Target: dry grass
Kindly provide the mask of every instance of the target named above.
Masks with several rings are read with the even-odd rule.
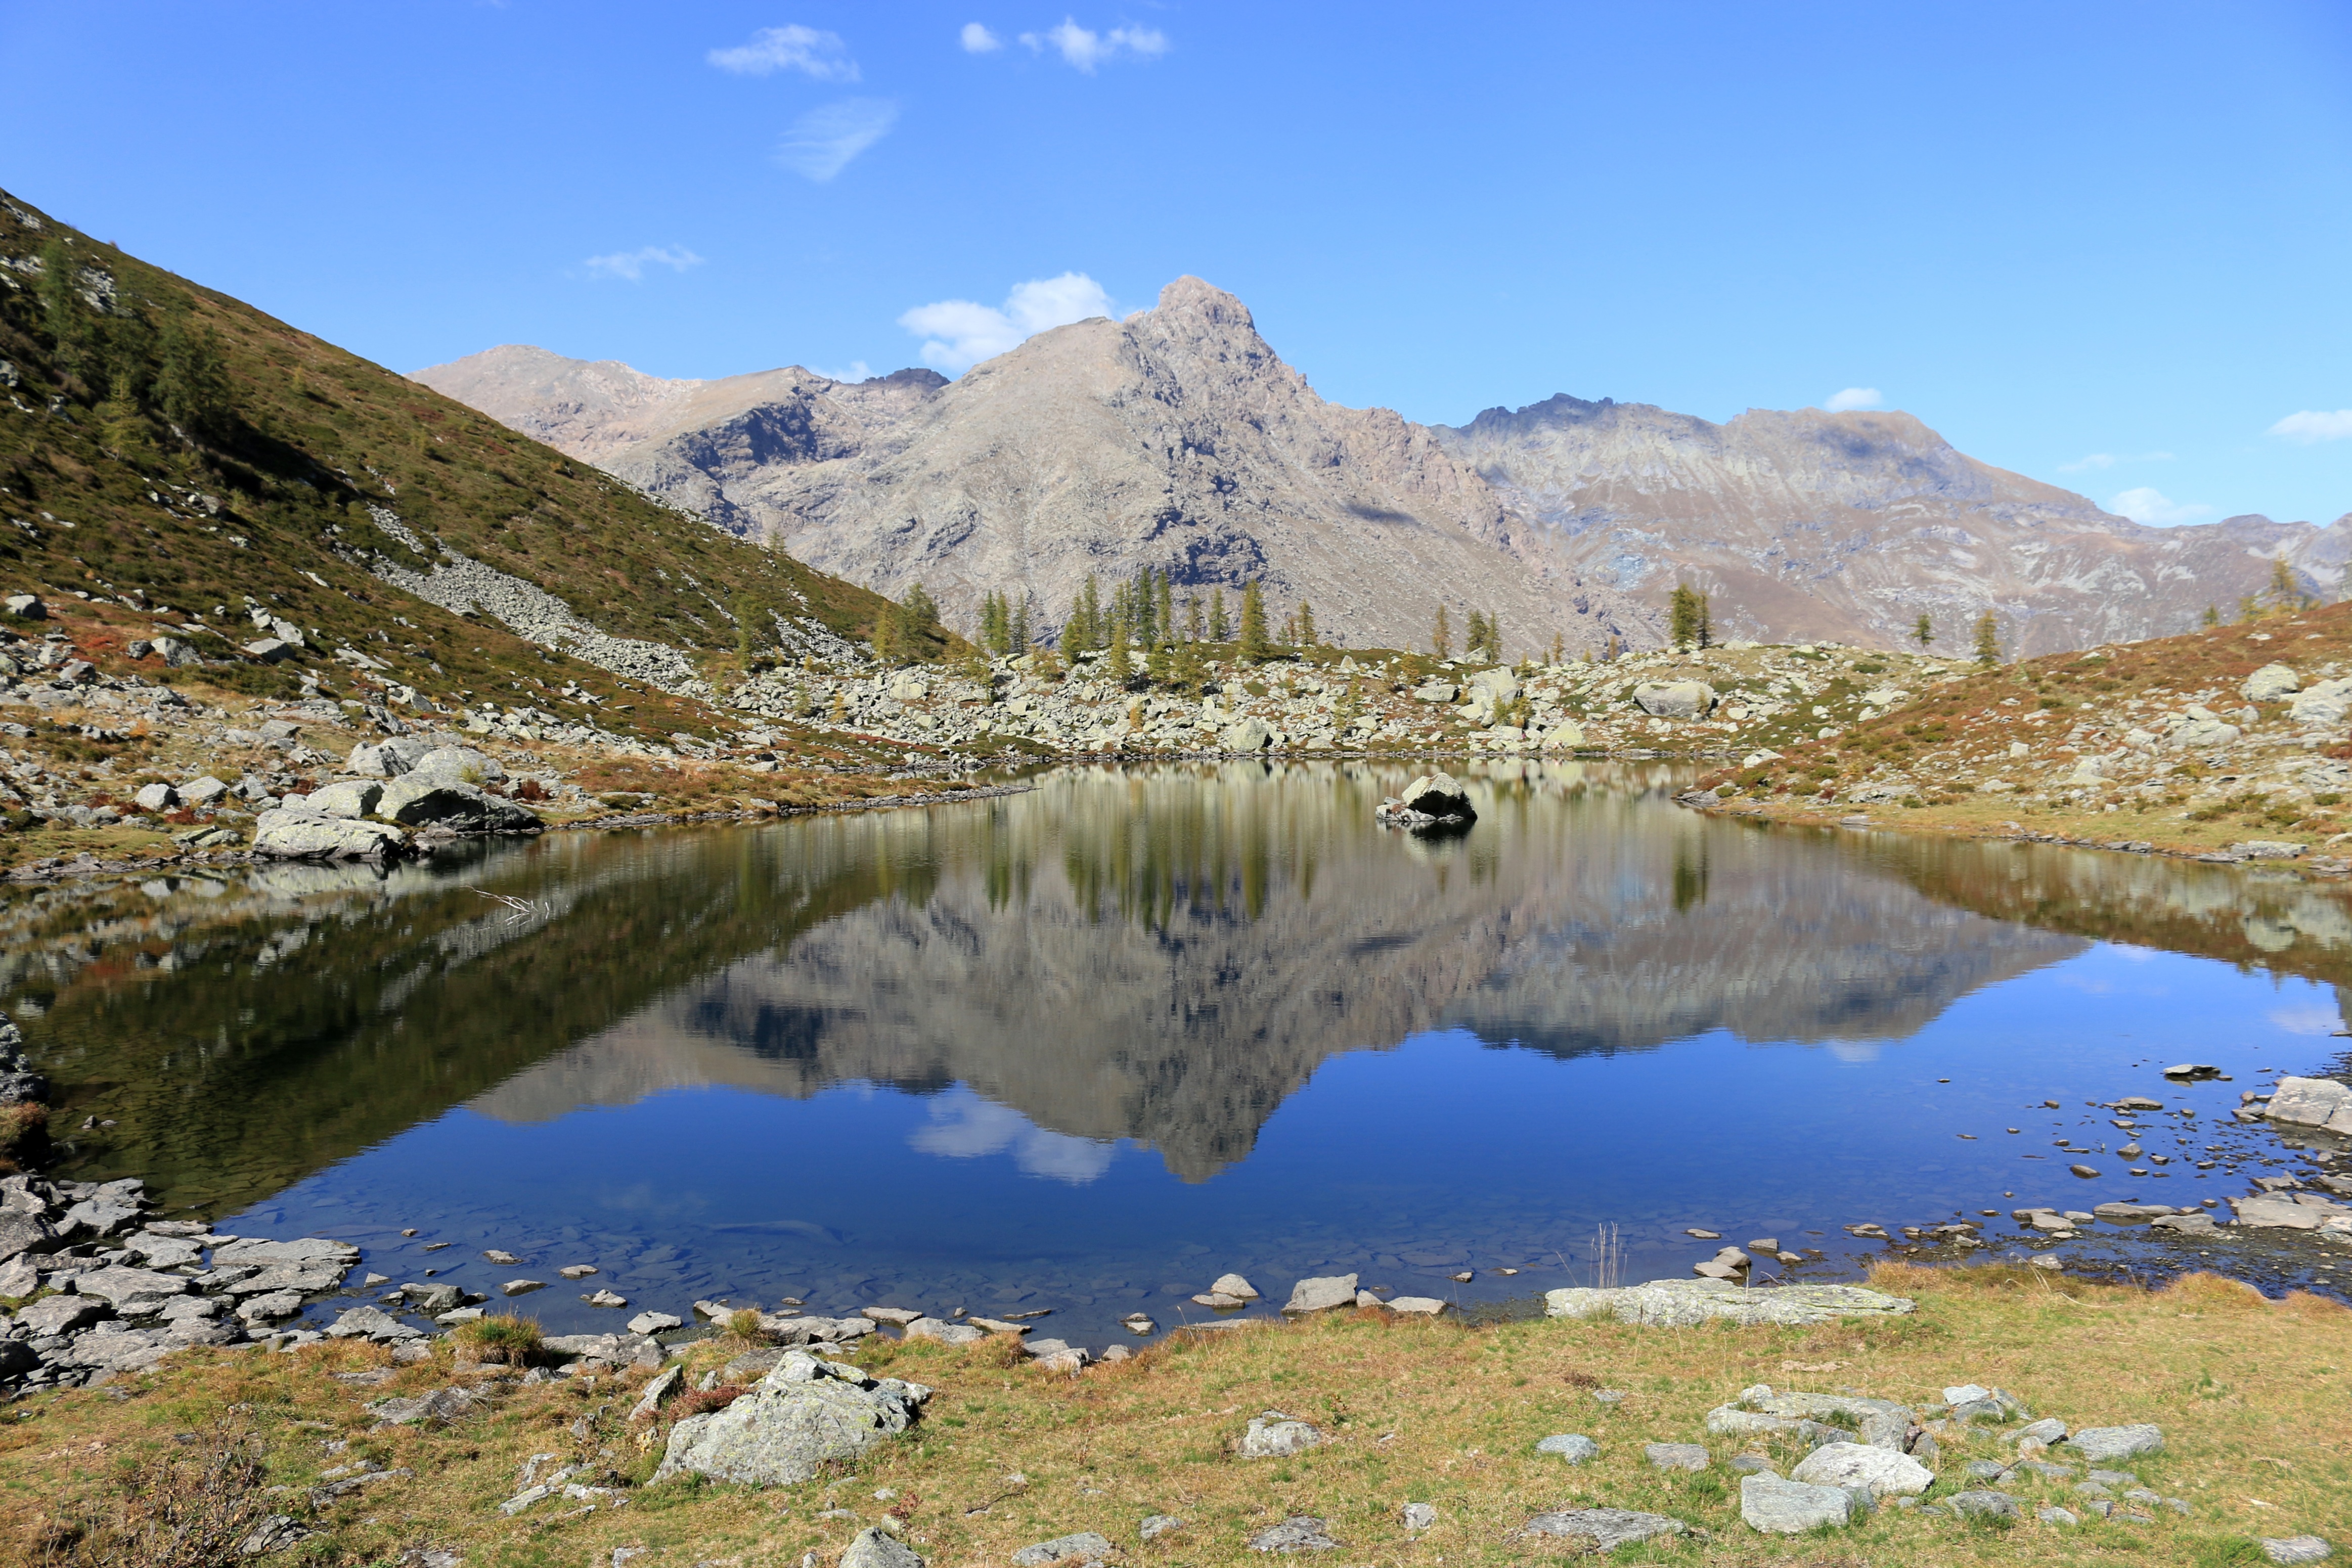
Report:
[[[2352,1312],[2309,1296],[2276,1302],[2207,1276],[2151,1292],[2048,1279],[2032,1270],[1931,1270],[1895,1265],[1875,1280],[1921,1299],[1916,1317],[1864,1326],[1666,1331],[1538,1320],[1483,1329],[1353,1312],[1292,1328],[1184,1336],[1075,1379],[1005,1364],[1002,1347],[866,1342],[860,1362],[939,1388],[922,1425],[848,1475],[776,1492],[687,1483],[639,1490],[618,1511],[553,1500],[512,1521],[496,1512],[527,1456],[541,1452],[641,1482],[659,1458],[661,1426],[633,1432],[625,1420],[644,1374],[509,1387],[491,1411],[439,1430],[372,1429],[364,1401],[468,1380],[442,1362],[404,1368],[386,1385],[354,1389],[327,1375],[383,1361],[373,1347],[339,1343],[291,1356],[205,1353],[124,1385],[34,1403],[0,1437],[0,1560],[26,1561],[45,1528],[104,1501],[110,1466],[138,1462],[232,1403],[247,1405],[267,1443],[270,1481],[301,1488],[324,1468],[365,1457],[416,1474],[329,1508],[295,1560],[383,1563],[424,1542],[460,1548],[472,1564],[603,1563],[615,1546],[646,1547],[637,1568],[738,1560],[745,1568],[834,1556],[887,1505],[939,1568],[1002,1563],[1022,1545],[1074,1531],[1099,1530],[1139,1560],[1187,1564],[1248,1562],[1247,1535],[1294,1512],[1326,1518],[1348,1563],[1521,1563],[1533,1554],[1507,1534],[1544,1508],[1606,1503],[1679,1515],[1711,1535],[1613,1559],[1720,1564],[2221,1563],[2246,1561],[2253,1534],[2352,1536],[2352,1469],[2342,1445]],[[1890,1511],[1835,1540],[1761,1538],[1739,1523],[1727,1444],[1711,1440],[1716,1467],[1698,1475],[1657,1473],[1642,1459],[1645,1441],[1703,1441],[1703,1412],[1754,1382],[1925,1400],[1961,1380],[2000,1385],[2077,1427],[2152,1419],[2167,1429],[2168,1451],[2133,1465],[2149,1486],[2194,1510],[2151,1524],[1990,1530]],[[1316,1422],[1336,1441],[1292,1459],[1242,1461],[1230,1449],[1249,1416],[1273,1406]],[[1593,1436],[1603,1453],[1581,1469],[1532,1453],[1536,1439],[1561,1430]],[[1396,1511],[1413,1500],[1436,1504],[1442,1521],[1417,1542],[1402,1534]],[[1184,1517],[1186,1531],[1139,1548],[1136,1523],[1151,1512]],[[1946,1449],[1947,1486],[1968,1458],[1997,1453],[1990,1437]],[[737,1351],[730,1335],[696,1348],[692,1377]],[[2012,1490],[2027,1507],[2059,1494],[2022,1483]],[[1595,1386],[1626,1390],[1622,1404],[1600,1404]]]

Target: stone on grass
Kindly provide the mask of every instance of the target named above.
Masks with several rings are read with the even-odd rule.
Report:
[[[2148,1423],[2117,1427],[2087,1428],[2075,1431],[2069,1440],[2070,1446],[2087,1462],[2101,1463],[2163,1451],[2164,1442],[2160,1428]]]
[[[1433,1528],[1437,1521],[1438,1511],[1433,1505],[1424,1502],[1407,1502],[1401,1510],[1401,1519],[1403,1528],[1409,1531],[1417,1533]]]
[[[1148,1542],[1186,1528],[1186,1521],[1179,1517],[1165,1515],[1153,1515],[1143,1519],[1139,1529],[1139,1536],[1141,1541]]]
[[[1328,1525],[1323,1519],[1311,1516],[1293,1516],[1251,1538],[1247,1544],[1251,1550],[1265,1552],[1292,1552],[1303,1551],[1328,1551],[1337,1549],[1339,1544],[1328,1534]]]
[[[1644,1455],[1650,1464],[1658,1469],[1675,1469],[1696,1472],[1708,1469],[1709,1457],[1706,1447],[1697,1444],[1653,1443],[1645,1445]]]
[[[1649,716],[1679,719],[1703,718],[1714,706],[1716,698],[1713,689],[1706,683],[1695,679],[1664,683],[1643,682],[1633,689],[1633,697],[1637,706]]]
[[[839,1560],[839,1568],[924,1568],[924,1560],[909,1547],[879,1528],[868,1527],[859,1532]]]
[[[912,1425],[928,1389],[894,1379],[875,1380],[856,1367],[790,1350],[757,1385],[722,1410],[688,1417],[673,1427],[655,1483],[691,1471],[719,1480],[767,1486],[801,1484],[835,1463],[847,1463]]]
[[[661,1404],[679,1387],[684,1378],[684,1367],[673,1365],[666,1369],[650,1380],[645,1386],[638,1400],[630,1412],[629,1419],[633,1421],[651,1417],[657,1414]]]
[[[1448,1310],[1449,1303],[1441,1299],[1425,1297],[1400,1296],[1391,1299],[1385,1303],[1388,1309],[1396,1312],[1412,1315],[1438,1315]]]
[[[1012,1553],[1013,1568],[1057,1568],[1060,1564],[1071,1563],[1085,1563],[1103,1561],[1118,1550],[1109,1540],[1096,1532],[1078,1532],[1024,1547]]]
[[[1908,1454],[1860,1443],[1834,1441],[1815,1449],[1790,1471],[1792,1481],[1840,1487],[1866,1487],[1875,1498],[1901,1495],[1916,1496],[1927,1490],[1935,1479],[1932,1472]]]
[[[1537,1453],[1558,1455],[1571,1465],[1579,1465],[1597,1457],[1600,1451],[1597,1443],[1589,1437],[1579,1434],[1556,1434],[1539,1440],[1535,1447]]]
[[[1359,1276],[1351,1273],[1341,1276],[1308,1278],[1297,1281],[1290,1298],[1282,1310],[1286,1312],[1300,1313],[1328,1310],[1354,1304],[1358,1288]]]
[[[1800,1534],[1826,1526],[1842,1527],[1850,1522],[1854,1503],[1853,1495],[1842,1487],[1814,1485],[1759,1474],[1741,1479],[1741,1518],[1752,1528],[1763,1533]]]
[[[2288,1538],[2256,1538],[2256,1544],[2272,1563],[2283,1564],[2305,1564],[2325,1561],[2332,1555],[2330,1544],[2324,1539],[2313,1534]]]
[[[1656,1281],[1620,1289],[1561,1289],[1546,1292],[1548,1316],[1579,1318],[1613,1317],[1621,1322],[1655,1326],[1689,1326],[1718,1317],[1743,1323],[1817,1323],[1845,1318],[1881,1318],[1907,1314],[1916,1309],[1912,1301],[1862,1287],[1840,1285],[1788,1285],[1767,1290],[1746,1289],[1720,1280],[1698,1279]]]
[[[2003,1441],[2014,1444],[2022,1444],[2031,1440],[2047,1446],[2065,1441],[2069,1430],[2065,1423],[2055,1418],[2044,1418],[2032,1423],[2005,1437]]]
[[[2062,1507],[2043,1506],[2036,1510],[2035,1518],[2038,1522],[2063,1527],[2074,1526],[2079,1523],[2079,1517],[2070,1511]]]
[[[359,779],[340,781],[327,785],[300,799],[300,806],[314,814],[344,819],[359,819],[373,815],[383,787],[373,780]]]
[[[414,1397],[383,1399],[370,1406],[370,1411],[380,1423],[395,1426],[454,1421],[481,1407],[486,1401],[467,1389],[450,1386]]]
[[[1546,1512],[1534,1517],[1521,1529],[1524,1535],[1555,1537],[1583,1542],[1588,1552],[1604,1552],[1656,1536],[1684,1533],[1686,1528],[1681,1521],[1659,1515],[1612,1508],[1591,1508]]]
[[[2001,1492],[1986,1490],[1973,1490],[1954,1494],[1942,1500],[1944,1506],[1960,1516],[1983,1519],[2018,1520],[2021,1512],[2015,1500]]]
[[[1239,1456],[1251,1458],[1286,1457],[1323,1444],[1328,1439],[1316,1427],[1277,1410],[1268,1410],[1250,1421],[1248,1428],[1235,1445]]]
[[[351,1338],[362,1337],[381,1341],[421,1337],[422,1331],[374,1307],[361,1307],[343,1312],[325,1332],[329,1338]]]

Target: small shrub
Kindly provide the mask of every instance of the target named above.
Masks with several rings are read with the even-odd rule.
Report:
[[[470,1352],[478,1361],[520,1366],[540,1351],[544,1338],[538,1322],[508,1312],[487,1316],[458,1325],[454,1337],[459,1346]]]
[[[722,1384],[712,1388],[688,1390],[665,1406],[665,1413],[674,1423],[695,1416],[723,1410],[748,1391],[744,1385]]]
[[[225,1418],[200,1434],[193,1446],[170,1448],[137,1465],[121,1479],[110,1508],[54,1536],[51,1563],[80,1568],[209,1568],[241,1561],[239,1547],[272,1511],[275,1500],[263,1490],[266,1478],[259,1441],[247,1426]]]
[[[731,1312],[726,1320],[726,1332],[735,1339],[755,1344],[764,1342],[761,1313],[755,1309],[746,1308]]]

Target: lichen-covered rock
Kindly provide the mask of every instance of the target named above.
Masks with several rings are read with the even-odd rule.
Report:
[[[406,834],[395,826],[318,814],[305,810],[281,809],[262,813],[256,825],[255,848],[264,853],[288,858],[312,859],[389,859],[406,852]]]
[[[1276,1410],[1268,1410],[1251,1420],[1246,1430],[1235,1446],[1239,1456],[1251,1458],[1288,1457],[1328,1441],[1324,1434],[1314,1426]]]
[[[1561,1289],[1546,1292],[1548,1316],[1580,1318],[1612,1317],[1622,1322],[1660,1326],[1686,1326],[1718,1317],[1740,1322],[1814,1323],[1849,1317],[1885,1317],[1907,1314],[1916,1309],[1913,1301],[1857,1286],[1822,1284],[1781,1286],[1768,1290],[1745,1289],[1724,1281],[1702,1279],[1656,1281],[1620,1289]]]
[[[924,1568],[924,1560],[909,1547],[888,1533],[877,1528],[868,1527],[859,1532],[840,1558],[839,1568]]]
[[[1935,1479],[1931,1470],[1908,1455],[1880,1447],[1851,1442],[1832,1442],[1815,1449],[1790,1470],[1790,1480],[1841,1488],[1867,1487],[1875,1497],[1916,1496],[1928,1490]]]
[[[2163,1450],[2164,1441],[2160,1428],[2151,1424],[2137,1424],[2118,1427],[2086,1428],[2074,1431],[2068,1445],[2078,1457],[2093,1463],[2106,1463]]]
[[[1716,694],[1706,683],[1693,679],[1664,683],[1643,683],[1634,688],[1632,700],[1645,713],[1654,716],[1679,719],[1704,718],[1715,705]]]
[[[1618,1509],[1591,1508],[1548,1512],[1535,1516],[1521,1529],[1524,1535],[1563,1538],[1585,1542],[1587,1551],[1604,1552],[1658,1535],[1681,1534],[1687,1529],[1681,1521],[1659,1515]]]
[[[372,779],[341,780],[323,787],[302,799],[302,805],[314,814],[348,819],[362,819],[373,815],[383,792],[383,785]]]
[[[2292,667],[2283,664],[2273,663],[2261,667],[2248,675],[2240,689],[2248,701],[2256,703],[2273,702],[2297,692],[2301,687],[2301,678]]]
[[[1282,1310],[1290,1314],[1328,1310],[1355,1304],[1360,1276],[1351,1273],[1347,1275],[1303,1279],[1295,1283],[1293,1292]]]
[[[2352,1087],[2331,1079],[2283,1076],[2271,1100],[2263,1107],[2264,1114],[2275,1121],[2352,1135]]]
[[[689,1471],[722,1480],[756,1485],[793,1485],[807,1481],[831,1461],[853,1461],[872,1446],[908,1429],[929,1390],[895,1379],[876,1380],[855,1367],[792,1350],[749,1392],[720,1411],[686,1418],[672,1429],[656,1483]]]
[[[1799,1534],[1824,1527],[1843,1527],[1851,1521],[1855,1499],[1844,1488],[1804,1483],[1767,1475],[1748,1475],[1741,1479],[1741,1519],[1753,1529],[1765,1533]]]

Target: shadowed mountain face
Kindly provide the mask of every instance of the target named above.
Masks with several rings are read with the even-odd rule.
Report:
[[[2102,511],[2084,497],[1975,461],[1907,413],[1750,411],[1722,425],[1650,406],[1559,396],[1517,410],[1488,409],[1466,426],[1436,430],[1445,447],[1495,486],[1512,517],[1550,531],[1572,570],[1654,601],[1683,580],[1712,591],[1718,624],[1766,641],[1827,640],[1898,646],[1925,612],[1954,645],[1988,609],[2002,621],[2012,650],[2032,654],[2188,631],[2210,603],[2225,608],[2269,587],[2274,559],[2287,559],[2305,587],[2334,598],[2352,547],[2352,514],[2324,529],[2246,515],[2207,525],[2155,529]]]

